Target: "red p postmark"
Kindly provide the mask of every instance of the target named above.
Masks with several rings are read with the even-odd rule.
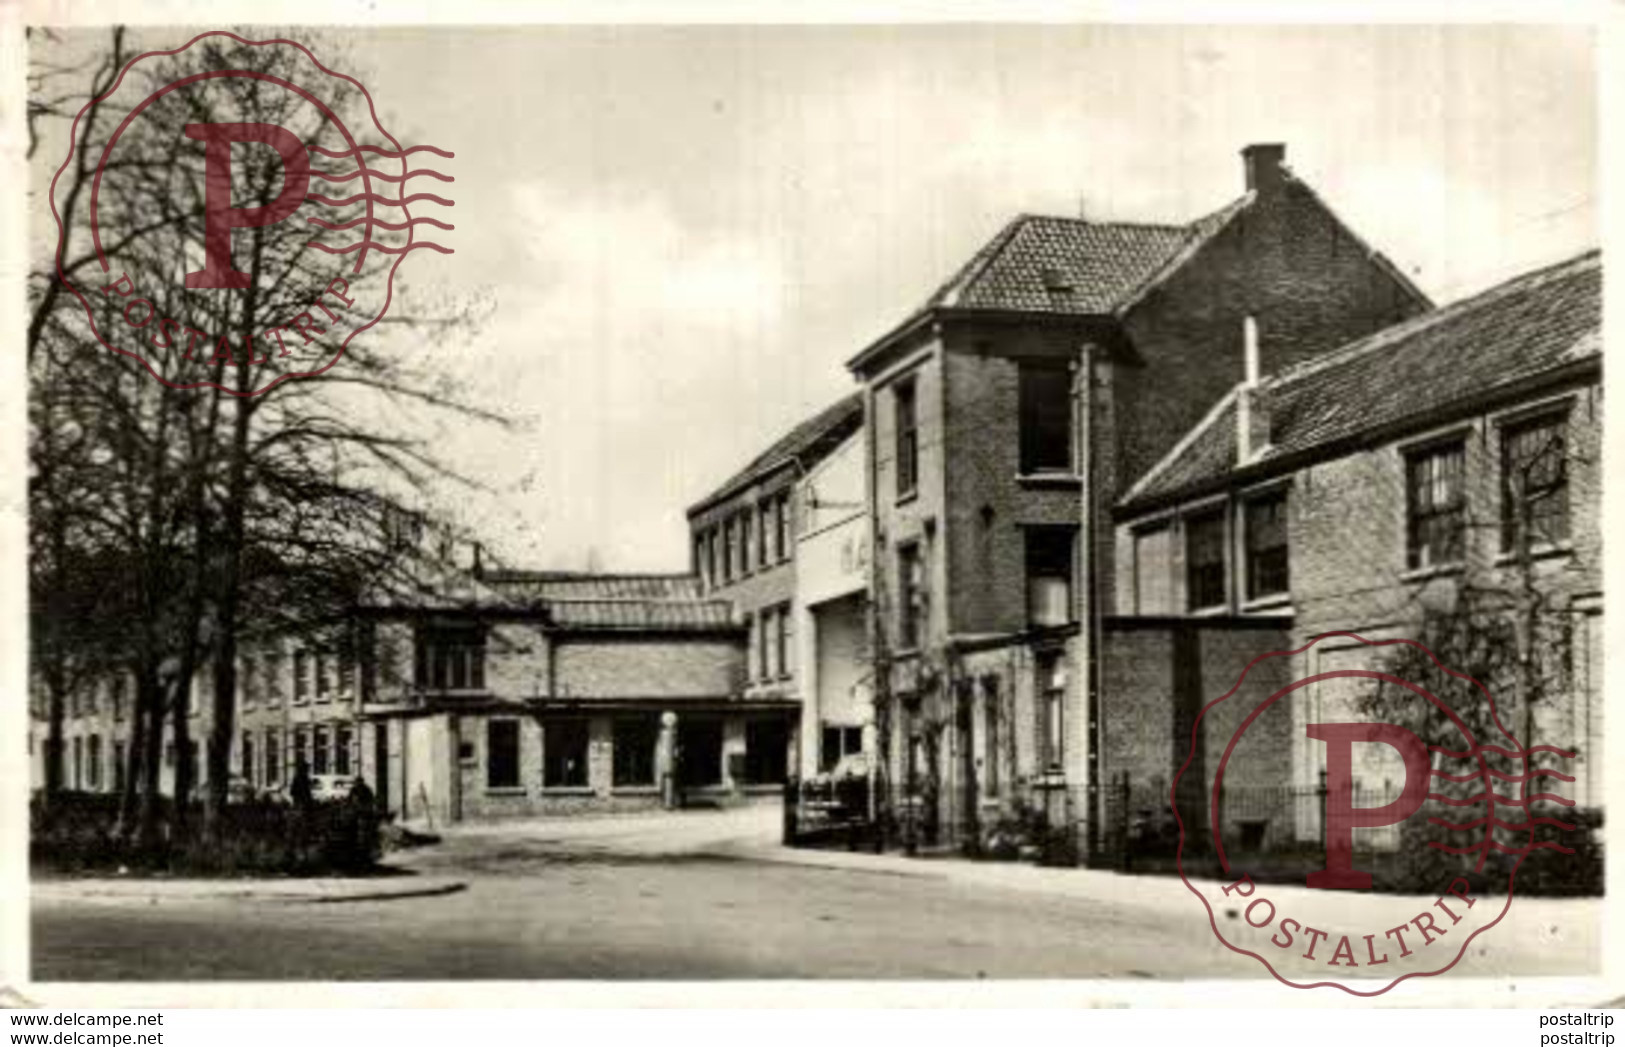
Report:
[[[1553,784],[1575,780],[1552,765],[1576,755],[1553,746],[1522,747],[1506,728],[1492,695],[1480,682],[1439,662],[1423,645],[1407,639],[1370,641],[1351,633],[1330,633],[1297,650],[1265,654],[1250,661],[1230,691],[1206,704],[1195,718],[1187,754],[1169,793],[1179,830],[1180,877],[1204,905],[1211,928],[1224,947],[1255,958],[1283,983],[1296,988],[1334,987],[1359,996],[1380,995],[1407,979],[1440,975],[1459,964],[1474,939],[1499,923],[1510,909],[1517,870],[1534,850],[1575,853],[1545,836],[1575,828],[1552,814],[1573,805]]]
[[[258,395],[291,378],[321,375],[382,320],[394,296],[394,277],[408,253],[423,248],[450,255],[452,249],[423,236],[422,225],[452,231],[452,224],[433,215],[454,202],[433,192],[413,192],[409,180],[454,181],[416,157],[423,152],[450,159],[453,153],[426,144],[404,148],[379,122],[371,95],[358,79],[326,67],[305,45],[286,39],[252,40],[221,31],[200,34],[177,49],[142,53],[125,65],[107,91],[87,103],[74,120],[68,154],[51,182],[51,207],[58,226],[57,279],[79,301],[88,339],[139,364],[156,379],[178,389],[212,387],[235,396]]]

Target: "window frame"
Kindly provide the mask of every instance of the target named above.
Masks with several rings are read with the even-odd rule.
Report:
[[[1027,624],[1029,628],[1051,628],[1074,624],[1077,620],[1076,594],[1078,569],[1078,544],[1079,528],[1072,525],[1026,525],[1021,528],[1023,540],[1024,589],[1026,598]],[[1061,578],[1065,584],[1065,604],[1062,620],[1053,622],[1039,622],[1035,614],[1035,584],[1038,580]],[[1055,554],[1059,548],[1059,539],[1065,537],[1066,567],[1063,573],[1035,573],[1035,555],[1041,552]],[[1040,544],[1056,539],[1056,548],[1042,549]]]
[[[1516,512],[1518,502],[1511,485],[1511,459],[1514,442],[1519,436],[1534,430],[1552,428],[1557,431],[1560,447],[1557,469],[1560,475],[1554,493],[1561,499],[1555,512],[1548,514],[1559,519],[1560,533],[1555,536],[1541,533],[1540,516],[1531,515],[1533,536],[1527,547],[1534,552],[1564,547],[1572,538],[1572,472],[1569,461],[1572,451],[1571,427],[1572,401],[1567,399],[1555,403],[1542,405],[1497,420],[1498,452],[1498,483],[1500,499],[1499,549],[1502,557],[1517,557],[1519,550],[1518,524],[1522,514]],[[1521,501],[1531,500],[1525,491]]]
[[[899,543],[896,550],[898,606],[898,648],[903,651],[917,650],[923,645],[927,628],[928,596],[924,591],[927,584],[923,542],[916,538]]]
[[[542,732],[543,762],[542,773],[542,785],[544,790],[582,790],[590,787],[590,762],[591,740],[590,722],[585,718],[550,718],[543,723]],[[579,773],[567,775],[571,780],[559,780],[561,776],[554,773],[558,768],[555,746],[564,730],[566,724],[573,738],[579,731]]]
[[[1018,469],[1021,476],[1075,476],[1078,469],[1078,438],[1073,389],[1072,360],[1034,358],[1018,361]],[[1063,460],[1056,463],[1047,461],[1054,453],[1042,429],[1045,422],[1055,420],[1041,416],[1040,408],[1045,402],[1037,393],[1041,389],[1046,397],[1056,395],[1053,380],[1057,377],[1064,379],[1059,396],[1066,407],[1061,416],[1065,419],[1064,441],[1056,441],[1055,446],[1064,446]]]
[[[1291,596],[1290,548],[1290,494],[1287,484],[1275,484],[1246,493],[1240,500],[1242,587],[1246,603],[1273,601]],[[1278,505],[1277,518],[1273,524],[1279,531],[1279,542],[1274,545],[1254,547],[1255,530],[1255,509],[1266,505]],[[1279,584],[1272,588],[1263,588],[1263,581],[1274,581],[1271,572],[1279,572]],[[1266,555],[1274,557],[1277,553],[1281,562],[1277,564],[1261,562]]]
[[[912,373],[897,380],[892,388],[894,435],[895,495],[897,501],[903,501],[918,494],[919,468],[918,412],[918,388],[917,375]]]
[[[510,717],[488,717],[485,722],[485,787],[488,792],[518,790],[523,788],[521,720]],[[504,759],[500,768],[496,757],[499,751],[498,734],[505,734],[511,731],[511,761]],[[497,773],[498,769],[512,772],[503,776],[503,780],[499,781]],[[506,739],[502,746],[509,744]]]
[[[1188,613],[1208,611],[1228,606],[1229,594],[1230,527],[1225,503],[1215,503],[1193,509],[1182,517],[1181,524],[1184,556],[1185,606]],[[1199,565],[1192,553],[1197,547],[1193,537],[1198,528],[1213,524],[1217,526],[1217,538],[1211,544],[1218,552],[1218,562]],[[1198,567],[1215,571],[1218,580],[1219,594],[1216,600],[1198,602]]]
[[[612,718],[611,735],[611,785],[613,789],[641,789],[658,785],[658,752],[661,728],[658,715],[651,713],[621,713]],[[645,760],[647,764],[647,774],[631,775],[622,755],[629,750],[640,754],[631,770],[642,771]],[[622,732],[636,731],[638,738],[627,740]],[[633,741],[645,744],[647,752],[632,745]]]
[[[1457,566],[1465,562],[1467,551],[1467,439],[1465,434],[1454,433],[1403,448],[1403,463],[1405,482],[1405,567],[1412,571],[1429,571]],[[1424,509],[1419,503],[1418,466],[1425,461],[1434,463],[1443,458],[1454,458],[1454,492],[1453,505],[1430,504]],[[1436,521],[1453,519],[1448,528],[1453,536],[1454,556],[1434,553],[1435,543],[1431,540],[1424,546],[1420,540],[1425,530],[1431,538],[1436,532]],[[1440,483],[1440,474],[1437,464],[1430,466],[1430,503]],[[1429,550],[1424,559],[1423,550]]]

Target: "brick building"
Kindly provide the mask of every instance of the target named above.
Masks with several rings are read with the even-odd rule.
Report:
[[[1602,801],[1601,364],[1599,255],[1595,252],[1526,275],[1268,377],[1253,367],[1170,452],[1126,493],[1115,510],[1115,604],[1121,612],[1191,631],[1210,621],[1249,621],[1278,634],[1279,650],[1292,650],[1329,631],[1352,631],[1374,640],[1418,637],[1430,615],[1467,613],[1479,605],[1510,621],[1527,586],[1547,623],[1537,642],[1561,648],[1555,691],[1534,709],[1534,741],[1521,737],[1526,721],[1511,692],[1496,697],[1524,745],[1545,742],[1579,751],[1562,769],[1578,779],[1563,792],[1585,807]],[[1324,765],[1324,747],[1303,734],[1304,708],[1318,721],[1332,720],[1368,683],[1343,679],[1321,682],[1292,721],[1273,726],[1278,779],[1312,790]],[[1182,689],[1141,680],[1133,688],[1109,689],[1105,715],[1119,734],[1137,717],[1177,715]],[[1137,786],[1168,775],[1178,754],[1154,740],[1134,750],[1110,749],[1108,775],[1132,772]],[[1289,663],[1293,679],[1370,662],[1356,641],[1321,642]],[[1319,812],[1313,804],[1275,811],[1273,833],[1317,837]],[[1355,770],[1378,793],[1399,773],[1379,746]],[[1231,657],[1230,675],[1196,682],[1187,700],[1212,700],[1233,684],[1239,667]],[[1463,604],[1468,593],[1489,594],[1491,603]],[[1211,649],[1187,651],[1209,666]],[[1174,694],[1174,703],[1144,701],[1160,693]]]
[[[862,398],[853,393],[799,424],[687,511],[693,548],[693,569],[706,598],[726,602],[747,634],[745,649],[745,698],[801,710],[807,695],[804,683],[819,671],[815,632],[822,621],[826,630],[850,625],[851,603],[824,607],[822,618],[815,617],[812,603],[849,595],[848,590],[825,592],[812,601],[800,596],[801,536],[841,522],[829,517],[829,505],[809,505],[809,496],[818,489],[807,481],[836,450],[849,446],[864,424]],[[815,715],[808,721],[761,721],[754,725],[760,750],[775,744],[782,752],[815,754],[824,736]],[[782,781],[797,759],[771,768],[774,781]],[[826,665],[826,682],[835,670]],[[820,475],[836,476],[826,468]],[[802,727],[813,733],[803,738]]]
[[[1245,194],[1189,225],[1156,225],[1022,215],[1011,222],[906,320],[854,357],[848,366],[864,385],[876,634],[876,715],[890,761],[887,772],[913,830],[926,842],[970,837],[986,818],[1024,803],[1046,811],[1053,825],[1082,823],[1091,770],[1090,668],[1102,655],[1102,638],[1081,635],[1077,622],[1114,617],[1112,586],[1090,591],[1080,580],[1113,577],[1115,554],[1108,509],[1242,378],[1246,332],[1253,331],[1262,367],[1276,372],[1431,308],[1423,294],[1341,222],[1314,191],[1285,167],[1283,146],[1255,145],[1243,150]]]

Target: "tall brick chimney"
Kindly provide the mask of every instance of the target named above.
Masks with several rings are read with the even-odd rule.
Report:
[[[1286,148],[1282,143],[1261,143],[1246,146],[1240,151],[1244,161],[1245,188],[1263,197],[1279,189],[1284,177],[1283,166]]]

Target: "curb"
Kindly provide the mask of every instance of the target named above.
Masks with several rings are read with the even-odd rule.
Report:
[[[331,883],[212,881],[127,881],[111,883],[104,881],[57,882],[31,885],[31,895],[34,901],[79,902],[143,902],[147,903],[227,900],[263,902],[274,904],[329,904],[349,902],[400,900],[447,895],[467,890],[467,881],[441,878],[424,878],[392,888],[370,881],[358,881],[353,886],[334,887]]]

